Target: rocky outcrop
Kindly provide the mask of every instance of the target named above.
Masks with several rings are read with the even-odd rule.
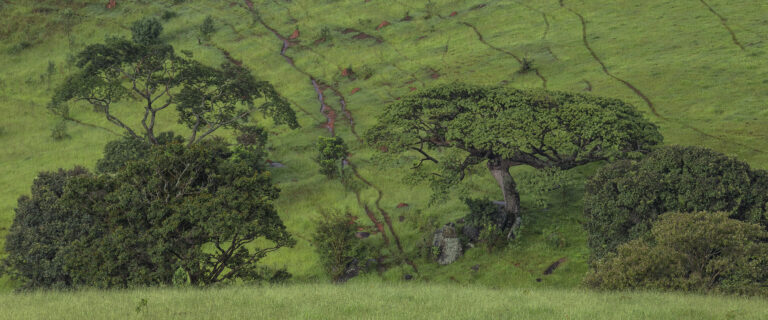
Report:
[[[433,238],[432,247],[434,251],[434,255],[435,259],[439,264],[444,265],[450,264],[456,261],[463,253],[461,244],[454,224],[450,223],[440,228],[434,233]]]

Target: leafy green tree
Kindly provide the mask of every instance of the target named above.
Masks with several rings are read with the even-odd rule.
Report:
[[[463,179],[470,169],[484,162],[488,170],[497,182],[504,196],[506,216],[501,228],[508,230],[507,237],[512,237],[514,228],[520,223],[520,203],[515,181],[509,172],[512,166],[527,165],[537,169],[554,168],[564,170],[595,161],[638,157],[663,140],[656,126],[647,120],[632,106],[620,100],[581,94],[539,90],[526,90],[458,84],[451,84],[420,91],[386,107],[377,125],[366,133],[366,140],[377,149],[397,154],[408,151],[420,157],[414,166],[416,175],[429,180],[437,194],[443,194]]]
[[[729,218],[730,213],[726,212],[710,213],[704,212],[692,213],[667,213],[660,216],[654,223],[647,237],[636,239],[619,246],[617,253],[611,253],[595,263],[595,268],[584,280],[589,286],[606,289],[653,289],[707,292],[711,291],[747,294],[768,294],[768,234],[762,226]]]
[[[346,159],[348,153],[348,149],[345,143],[341,137],[323,137],[319,137],[316,145],[317,153],[314,159],[320,166],[320,173],[325,175],[329,178],[342,177],[343,173],[344,160]]]
[[[3,260],[3,264],[13,277],[21,280],[24,288],[41,287],[62,288],[72,286],[73,280],[67,269],[64,253],[71,245],[75,241],[86,236],[90,228],[94,223],[94,217],[62,206],[60,202],[68,180],[77,176],[91,176],[85,168],[77,167],[71,170],[60,170],[56,172],[41,172],[32,184],[30,196],[23,196],[19,198],[13,222],[6,237],[5,248],[8,257]]]
[[[748,164],[708,149],[698,147],[669,146],[657,149],[639,162],[619,161],[602,168],[587,182],[584,201],[585,227],[588,233],[588,243],[594,260],[614,251],[621,244],[646,234],[654,220],[663,213],[673,211],[686,212],[703,211],[716,212],[720,211],[729,212],[734,219],[761,224],[768,227],[768,173],[762,170],[751,170]]]
[[[33,198],[20,198],[18,213],[5,250],[10,253],[5,262],[32,287],[71,286],[123,287],[137,285],[171,284],[180,267],[187,274],[191,284],[202,285],[235,280],[259,280],[265,277],[284,276],[285,272],[270,276],[258,262],[268,254],[280,248],[293,246],[295,242],[284,226],[273,205],[280,192],[271,182],[268,172],[260,172],[235,155],[224,141],[216,137],[190,146],[177,142],[151,146],[145,157],[126,162],[113,173],[97,175],[59,173],[55,184],[59,189],[48,191],[48,175],[41,174],[38,190],[33,187]],[[38,242],[51,243],[42,254],[34,252]],[[55,265],[50,266],[43,261],[53,261]],[[35,255],[38,260],[30,259],[30,254]]]
[[[224,62],[219,68],[206,66],[196,61],[176,55],[174,48],[160,39],[162,27],[156,19],[143,19],[132,25],[133,39],[109,38],[103,43],[90,45],[78,54],[75,63],[79,70],[57,88],[49,106],[51,111],[66,118],[69,112],[68,101],[84,101],[90,104],[99,112],[103,113],[109,122],[121,128],[129,136],[146,140],[152,144],[159,144],[155,132],[159,114],[173,105],[179,114],[179,121],[192,131],[187,139],[189,145],[196,143],[220,128],[235,128],[244,125],[255,109],[274,119],[276,124],[286,124],[293,128],[298,127],[295,114],[288,104],[268,82],[256,80],[247,68]],[[129,124],[115,114],[114,108],[134,108],[141,116],[140,127]]]
[[[216,31],[215,24],[213,19],[210,15],[205,18],[205,19],[202,24],[201,24],[199,29],[200,33],[204,39],[208,39],[212,33]]]
[[[150,152],[152,145],[145,140],[127,135],[119,139],[108,142],[105,147],[102,158],[97,161],[96,166],[97,173],[114,173],[128,162],[146,158]],[[172,132],[162,132],[157,137],[158,144],[176,143],[180,143],[184,140]]]
[[[145,45],[154,45],[160,43],[159,37],[163,30],[162,24],[158,20],[154,18],[144,18],[133,23],[131,27],[132,37],[133,41],[138,44]]]
[[[320,215],[315,221],[316,229],[312,236],[313,243],[325,270],[331,277],[334,282],[343,282],[356,275],[364,262],[372,253],[372,246],[363,239],[359,239],[355,236],[357,225],[354,218],[351,214],[336,210],[321,210]]]

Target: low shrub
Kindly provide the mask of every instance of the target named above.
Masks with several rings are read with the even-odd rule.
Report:
[[[168,10],[166,10],[161,14],[161,18],[163,21],[167,21],[178,16],[178,15],[176,12]]]
[[[534,59],[526,57],[523,57],[520,62],[520,66],[517,72],[517,73],[522,74],[527,73],[535,69],[534,64]]]
[[[709,213],[705,212],[693,213],[668,213],[660,216],[646,237],[633,240],[618,247],[617,253],[612,253],[594,263],[594,270],[585,278],[585,283],[592,287],[606,289],[650,289],[749,294],[768,294],[768,234],[762,226],[729,218],[727,212]]]
[[[51,130],[51,136],[53,139],[57,141],[62,140],[69,137],[69,135],[67,132],[66,124],[66,120],[62,120],[58,122],[57,122]]]
[[[348,212],[337,210],[321,210],[320,215],[315,221],[316,229],[312,237],[312,241],[316,251],[325,270],[334,282],[343,282],[363,271],[365,265],[372,252],[372,245],[366,240],[363,232],[358,233],[358,226],[355,222],[355,217]]]
[[[477,242],[483,244],[489,252],[495,251],[506,246],[509,242],[506,236],[506,230],[503,229],[504,218],[501,214],[499,206],[487,199],[477,199],[467,198],[463,200],[471,212],[464,218],[465,223],[462,227],[462,232],[463,236],[471,238],[467,240],[472,241],[471,234],[466,230],[472,230],[477,232]]]
[[[215,24],[213,18],[209,14],[204,20],[200,26],[199,29],[201,35],[204,39],[208,39],[216,30]]]

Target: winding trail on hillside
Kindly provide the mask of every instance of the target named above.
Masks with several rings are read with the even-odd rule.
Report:
[[[693,131],[703,136],[716,140],[740,146],[758,153],[765,153],[765,151],[755,148],[751,146],[722,138],[705,132],[682,121],[670,119],[659,114],[656,109],[652,101],[641,91],[636,87],[627,81],[614,75],[610,72],[605,64],[599,57],[590,45],[587,36],[587,26],[586,19],[579,13],[573,9],[565,5],[564,0],[558,0],[561,7],[569,11],[578,17],[582,26],[582,40],[584,45],[596,62],[600,65],[603,72],[608,76],[620,82],[629,88],[647,104],[653,115],[662,120],[675,123],[683,127]]]
[[[347,28],[342,31],[342,34],[354,33],[361,34],[365,34],[372,38],[376,40],[377,43],[386,45],[399,55],[402,61],[413,61],[409,57],[404,54],[395,46],[381,37],[377,36],[369,35],[359,30],[352,28]],[[393,62],[391,65],[399,71],[409,75],[413,81],[418,81],[423,87],[427,85],[420,79],[414,73],[401,68],[397,64]]]
[[[541,14],[542,18],[544,22],[544,30],[542,34],[541,40],[546,40],[549,34],[551,29],[551,25],[549,21],[548,15],[543,11],[536,8],[530,6],[523,2],[514,1],[523,7],[527,9],[535,12]],[[545,50],[552,56],[554,60],[559,61],[559,59],[554,53],[549,45],[545,45]]]
[[[744,52],[745,48],[738,39],[735,33],[732,29],[728,24],[726,18],[720,14],[711,6],[704,0],[699,0],[707,9],[719,19],[722,26],[730,33],[733,43],[740,48]]]
[[[660,119],[666,120],[668,119],[658,113],[653,102],[641,91],[635,86],[629,82],[611,73],[605,64],[590,45],[587,36],[587,24],[585,19],[581,14],[569,7],[565,6],[563,1],[560,0],[560,5],[575,15],[579,18],[582,26],[582,40],[585,47],[596,62],[600,65],[603,72],[604,73],[615,80],[620,82],[630,89],[645,102],[652,113]]]
[[[481,32],[473,25],[467,22],[460,22],[474,31],[477,36],[479,41],[488,47],[492,49],[512,57],[522,66],[524,62],[521,58],[512,52],[495,46],[487,42],[484,38]],[[540,72],[537,68],[534,68],[535,74],[541,79],[543,88],[547,90],[547,80]]]
[[[251,13],[255,16],[259,23],[275,35],[279,39],[283,42],[280,54],[294,69],[309,77],[318,96],[321,106],[321,112],[325,114],[328,119],[328,128],[334,136],[335,111],[326,104],[323,92],[323,85],[330,89],[340,98],[340,102],[345,113],[349,115],[351,127],[354,128],[354,121],[347,107],[346,101],[343,95],[340,91],[332,86],[320,83],[316,78],[306,71],[296,66],[292,57],[288,56],[286,52],[291,43],[288,38],[281,35],[278,31],[267,24],[256,11],[251,0],[245,0],[246,5]],[[383,191],[378,187],[360,175],[355,165],[347,158],[347,163],[352,169],[355,177],[377,192],[377,198],[375,201],[375,206],[381,214],[392,236],[395,240],[396,245],[405,262],[411,266],[418,274],[418,269],[416,265],[406,257],[401,243],[395,231],[389,214],[380,206],[380,202],[383,197]],[[373,213],[361,199],[359,191],[355,193],[358,202],[364,209],[369,218],[379,230],[386,243],[390,243],[380,222],[376,219]],[[353,129],[352,131],[356,138],[362,141]]]
[[[380,206],[380,202],[383,197],[383,192],[380,188],[369,181],[362,176],[359,172],[354,164],[348,161],[350,167],[352,170],[354,175],[361,181],[368,186],[374,189],[377,193],[377,198],[374,203],[374,204],[377,209],[381,214],[389,230],[395,241],[397,247],[399,251],[403,256],[405,262],[409,265],[418,273],[418,268],[414,262],[404,256],[404,250],[400,240],[395,231],[392,222],[391,217],[387,211]],[[369,211],[366,205],[365,210]],[[358,198],[359,201],[359,195]]]
[[[362,141],[362,139],[356,131],[354,117],[347,107],[346,97],[336,88],[319,80],[314,76],[308,72],[296,66],[294,59],[286,53],[288,48],[294,45],[288,38],[282,35],[275,29],[267,24],[256,11],[253,7],[253,3],[249,0],[244,1],[248,8],[260,24],[272,33],[276,37],[283,42],[280,52],[280,54],[292,68],[308,77],[314,88],[321,105],[321,112],[327,117],[326,125],[332,136],[335,136],[335,128],[337,113],[325,101],[325,97],[323,93],[325,88],[331,89],[334,94],[338,96],[344,117],[348,120],[350,126],[350,130],[358,141]],[[324,58],[320,53],[318,55]]]
[[[308,77],[314,88],[320,103],[320,110],[326,118],[326,122],[325,127],[328,129],[332,136],[335,136],[336,112],[329,106],[325,102],[324,96],[317,79],[313,75],[295,65],[294,58],[286,54],[287,49],[292,45],[288,38],[281,35],[278,31],[267,24],[255,10],[253,7],[253,2],[249,0],[245,0],[246,5],[259,23],[273,34],[277,38],[282,41],[282,46],[280,50],[280,54],[293,69]]]

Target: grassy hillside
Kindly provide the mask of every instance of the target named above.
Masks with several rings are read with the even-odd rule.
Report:
[[[204,290],[164,289],[148,289],[111,292],[105,296],[104,291],[85,291],[73,293],[37,293],[13,295],[0,295],[0,305],[12,306],[0,315],[2,319],[200,319],[434,319],[497,319],[501,318],[528,319],[761,319],[768,317],[768,302],[760,299],[651,293],[599,293],[570,289],[548,289],[532,290],[511,288],[496,290],[475,286],[460,287],[441,285],[387,285],[370,283],[343,286],[327,285],[301,285],[260,288],[248,288],[234,287]]]
[[[277,209],[299,242],[295,249],[284,249],[267,259],[268,264],[287,267],[296,282],[326,281],[310,243],[311,221],[321,207],[348,208],[365,220],[364,204],[380,222],[389,217],[406,254],[414,256],[421,241],[433,228],[467,214],[458,196],[501,198],[491,176],[482,171],[473,176],[447,201],[428,207],[429,188],[402,184],[410,164],[381,165],[371,161],[372,151],[364,147],[357,136],[373,124],[381,107],[418,88],[454,81],[587,92],[629,100],[660,126],[668,144],[702,145],[741,158],[757,168],[768,168],[768,129],[766,44],[768,4],[761,0],[652,0],[641,2],[600,0],[500,1],[321,1],[311,0],[201,1],[118,1],[115,9],[106,9],[106,1],[0,1],[0,150],[0,246],[12,219],[17,197],[27,192],[37,172],[81,164],[92,168],[106,142],[118,136],[99,127],[115,129],[85,105],[72,105],[72,116],[87,125],[67,122],[70,138],[54,142],[49,131],[58,121],[44,109],[52,90],[71,70],[71,54],[110,35],[130,36],[126,26],[143,16],[161,16],[168,11],[179,15],[166,21],[164,37],[178,49],[192,51],[196,59],[215,65],[229,59],[250,67],[257,77],[269,81],[295,105],[302,128],[294,131],[257,119],[272,132],[270,158],[287,166],[271,169],[282,192]],[[521,239],[502,252],[489,254],[480,249],[471,250],[455,264],[441,267],[416,257],[419,281],[486,285],[496,287],[576,287],[587,269],[586,237],[580,225],[582,184],[551,194],[548,208],[539,207],[523,189],[524,227]],[[352,146],[351,160],[367,183],[358,196],[320,175],[311,159],[317,136],[330,134],[330,127]],[[198,43],[198,27],[208,14],[215,19],[217,29],[210,42]],[[415,271],[405,264],[368,277],[396,280]],[[550,232],[560,232],[566,238],[566,248],[549,248],[543,240]],[[536,72],[516,73],[523,59],[533,59]],[[542,276],[542,271],[560,258],[567,258],[552,275]],[[138,114],[126,109],[118,114],[138,122]],[[575,170],[581,178],[588,176],[596,166]],[[392,240],[385,250],[398,256],[399,250]],[[182,131],[170,117],[164,128]],[[342,74],[346,67],[355,72],[355,80]],[[294,37],[291,45],[284,49],[284,40]],[[408,207],[397,209],[398,203],[408,203]],[[5,289],[14,285],[1,280]]]

